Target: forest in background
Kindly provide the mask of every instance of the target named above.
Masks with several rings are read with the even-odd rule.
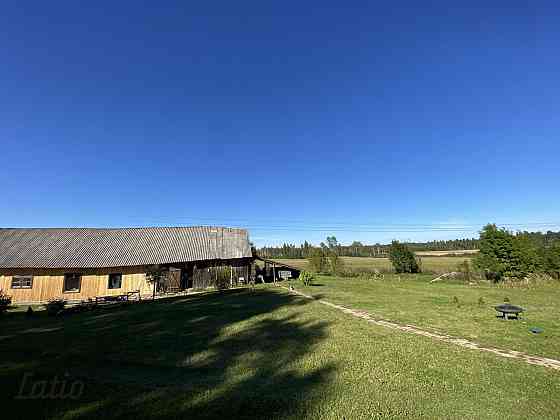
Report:
[[[378,244],[369,245],[356,241],[348,245],[343,245],[338,242],[335,236],[330,236],[318,246],[315,246],[306,241],[300,245],[285,243],[283,245],[274,247],[262,247],[257,249],[258,255],[265,258],[309,258],[314,249],[324,249],[328,248],[335,251],[338,256],[355,257],[388,257],[389,251],[391,244]],[[480,240],[476,238],[469,239],[460,239],[405,243],[413,252],[428,251],[446,251],[477,250],[480,246]],[[548,247],[556,241],[560,241],[560,232],[555,232],[549,231],[545,233],[541,232],[518,232],[528,238],[538,247]]]

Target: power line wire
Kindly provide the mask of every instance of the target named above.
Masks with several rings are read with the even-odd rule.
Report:
[[[391,231],[395,228],[404,228],[416,231],[447,231],[457,231],[462,230],[469,231],[472,229],[480,230],[484,224],[462,223],[430,223],[426,224],[418,223],[352,223],[330,222],[322,222],[316,223],[275,220],[268,221],[275,224],[262,225],[263,220],[238,219],[214,218],[195,218],[188,217],[175,219],[175,223],[180,220],[201,220],[218,222],[220,225],[223,222],[240,222],[244,220],[249,223],[238,223],[250,228],[261,229],[313,229],[324,230],[354,228],[360,228],[360,230]],[[556,227],[560,226],[560,222],[526,222],[524,223],[497,223],[498,226],[507,227]],[[157,219],[142,219],[144,222],[169,224],[169,220]]]

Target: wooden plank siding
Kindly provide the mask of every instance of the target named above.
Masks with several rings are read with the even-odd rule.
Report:
[[[62,297],[70,301],[79,301],[98,296],[116,295],[138,290],[143,295],[152,295],[153,285],[146,282],[146,273],[150,266],[159,266],[172,274],[166,280],[159,283],[155,293],[163,294],[198,287],[214,287],[219,277],[221,288],[225,278],[231,286],[240,277],[248,278],[250,272],[245,268],[245,274],[235,277],[239,269],[212,268],[218,266],[230,265],[236,267],[250,265],[253,257],[247,231],[243,229],[207,226],[187,227],[94,228],[0,228],[0,287],[13,298],[13,303],[44,302],[53,298]],[[80,291],[76,292],[63,292],[64,278],[65,273],[81,273]],[[33,276],[33,286],[29,289],[11,289],[13,275]],[[122,274],[122,283],[119,289],[108,289],[109,276],[112,272]],[[195,265],[204,275],[200,282],[196,281]],[[23,279],[20,284],[25,285],[29,283]],[[75,279],[71,281],[77,286]]]
[[[1,270],[0,275],[0,289],[12,297],[13,303],[32,303],[45,302],[58,296],[68,300],[82,300],[99,296],[117,295],[132,291],[140,290],[141,295],[146,296],[151,295],[153,288],[146,280],[145,267],[116,267],[118,268],[86,269],[23,269]],[[63,292],[64,273],[82,273],[81,288],[79,292]],[[13,275],[33,275],[32,289],[11,289]],[[122,273],[122,281],[121,288],[113,289],[108,288],[109,273]]]

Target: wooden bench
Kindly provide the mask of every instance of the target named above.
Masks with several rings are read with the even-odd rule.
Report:
[[[130,301],[132,297],[137,296],[135,300],[141,300],[140,289],[135,291],[131,291],[124,294],[115,295],[97,296],[95,298],[95,304],[106,304],[122,302],[126,302]]]

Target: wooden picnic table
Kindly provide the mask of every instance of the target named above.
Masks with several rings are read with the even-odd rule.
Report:
[[[518,319],[520,312],[521,314],[524,310],[524,309],[518,306],[509,304],[502,304],[494,307],[496,311],[502,313],[501,317],[507,320],[508,319]]]
[[[141,300],[140,291],[138,290],[139,291],[134,291],[128,292],[124,294],[115,295],[97,296],[95,298],[95,303],[97,304],[101,303],[120,302],[124,302],[129,301],[130,297],[134,295],[138,296],[137,300]]]

